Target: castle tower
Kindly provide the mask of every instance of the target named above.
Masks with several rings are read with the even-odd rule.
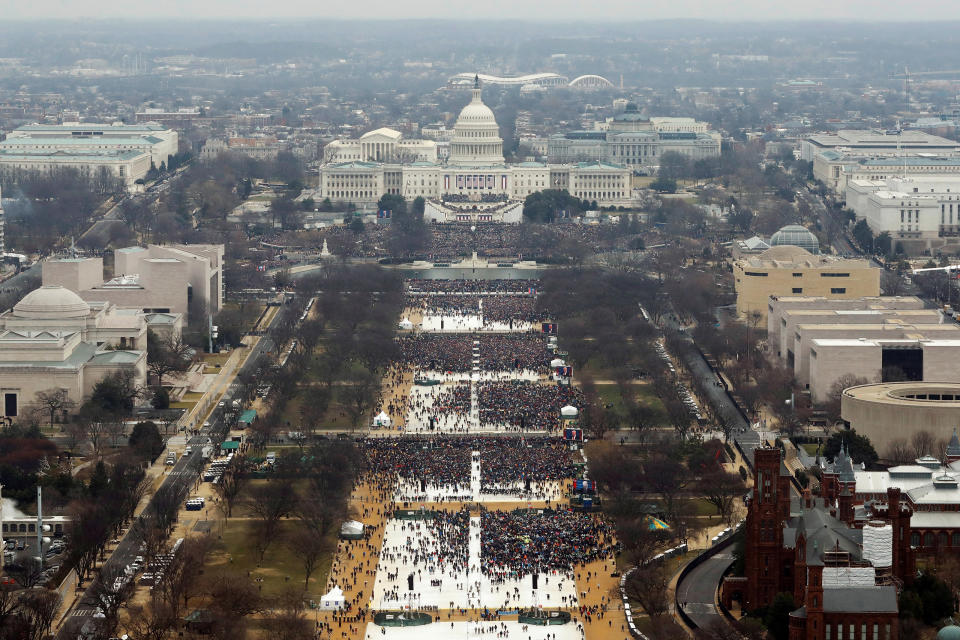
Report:
[[[806,635],[806,640],[824,640],[824,622],[823,589],[822,582],[823,566],[810,564],[807,568],[807,589],[805,603],[807,612]]]
[[[946,450],[946,459],[945,463],[948,465],[955,461],[960,460],[960,438],[958,438],[957,430],[955,428]]]
[[[770,604],[776,594],[785,588],[780,583],[781,574],[780,569],[783,548],[783,524],[789,516],[790,497],[789,492],[789,477],[780,478],[781,452],[778,447],[755,449],[754,487],[748,510],[746,529],[748,540],[745,567],[747,586],[743,605],[746,611]],[[781,480],[786,480],[786,486]]]

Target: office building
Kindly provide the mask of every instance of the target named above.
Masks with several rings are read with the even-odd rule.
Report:
[[[733,267],[737,300],[737,312],[742,317],[756,316],[761,322],[766,321],[770,296],[818,296],[830,299],[854,299],[869,296],[878,296],[880,292],[880,270],[864,259],[846,259],[822,255],[815,255],[798,246],[782,245],[773,247],[755,256],[746,256],[735,261]]]
[[[114,277],[104,280],[102,258],[74,258],[46,260],[43,264],[43,285],[57,285],[65,287],[86,301],[109,301],[119,307],[137,309],[145,313],[189,315],[190,310],[216,314],[223,306],[223,284],[222,279],[223,245],[152,245],[119,249],[115,251]]]

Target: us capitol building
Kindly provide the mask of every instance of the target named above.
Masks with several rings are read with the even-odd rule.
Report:
[[[383,194],[403,195],[408,201],[420,196],[428,201],[426,215],[432,221],[482,222],[487,221],[519,222],[523,199],[529,194],[549,188],[567,190],[575,197],[605,206],[629,204],[631,197],[631,169],[624,165],[599,161],[564,164],[529,162],[507,165],[504,160],[502,138],[493,112],[482,100],[479,79],[475,77],[471,102],[464,107],[457,118],[446,161],[439,161],[435,144],[427,140],[403,140],[399,132],[384,128],[367,133],[357,140],[333,141],[325,151],[325,162],[320,168],[319,197],[354,203],[360,206],[375,204]]]

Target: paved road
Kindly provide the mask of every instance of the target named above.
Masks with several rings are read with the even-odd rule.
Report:
[[[684,611],[694,622],[699,628],[707,628],[715,624],[725,624],[725,620],[716,607],[715,602],[716,592],[720,581],[724,573],[734,560],[730,549],[725,549],[705,561],[689,573],[681,583],[677,585],[677,599]]]
[[[182,456],[167,475],[158,491],[173,489],[177,487],[188,487],[194,483],[204,466],[201,447],[209,442],[210,434],[223,430],[224,410],[217,405],[209,417],[210,427],[201,427],[200,434],[190,438],[188,442],[193,448],[192,454]],[[59,630],[56,636],[58,640],[74,640],[83,624],[94,615],[97,606],[92,593],[93,581],[91,581],[85,593]],[[132,526],[100,570],[111,570],[116,567],[124,567],[133,562],[139,551],[141,539]],[[265,352],[273,349],[273,342],[268,333],[288,310],[282,306],[267,328],[267,335],[263,336],[252,349],[250,354],[240,371],[247,372],[254,371],[260,364],[259,360]],[[224,393],[223,400],[230,400],[238,389],[236,383],[232,383]],[[140,518],[150,518],[152,500],[142,512]]]
[[[740,446],[744,453],[746,458],[752,462],[753,452],[761,443],[760,435],[752,429],[724,387],[716,385],[717,375],[696,348],[687,350],[682,354],[673,354],[684,360],[684,364],[691,375],[704,381],[702,388],[706,390],[707,397],[700,400],[711,404],[717,415],[724,415],[734,425],[733,438]],[[672,315],[665,320],[666,325],[675,330],[681,329]],[[685,332],[681,332],[682,338],[692,344],[694,340]]]

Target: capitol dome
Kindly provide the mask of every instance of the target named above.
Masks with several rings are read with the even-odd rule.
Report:
[[[465,166],[492,166],[504,164],[502,139],[499,134],[499,128],[493,111],[482,100],[478,76],[474,82],[471,102],[462,109],[454,126],[454,134],[450,143],[449,164]]]
[[[79,295],[59,285],[45,285],[29,293],[14,306],[12,315],[19,318],[42,319],[78,318],[87,316],[90,311],[90,307]]]
[[[794,224],[784,226],[772,235],[768,244],[772,247],[777,246],[783,246],[787,245],[800,247],[814,254],[820,254],[819,242],[815,235],[803,226]]]

